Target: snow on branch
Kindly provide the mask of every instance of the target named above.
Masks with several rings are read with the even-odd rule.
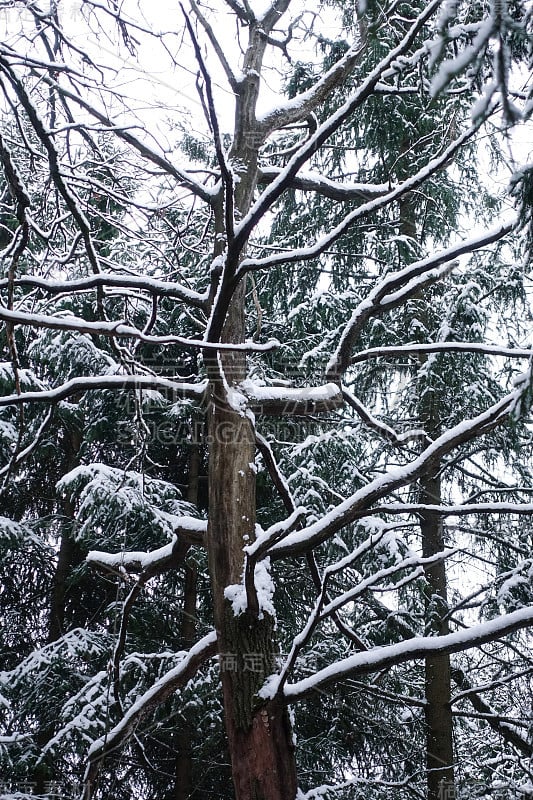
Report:
[[[296,388],[261,386],[248,379],[239,384],[252,406],[257,408],[261,413],[269,415],[281,415],[285,414],[298,415],[304,415],[330,412],[342,406],[343,402],[342,393],[339,387],[333,383],[328,383],[322,386]]]
[[[270,340],[264,344],[260,344],[250,341],[242,343],[218,343],[172,335],[160,336],[146,334],[124,321],[108,322],[91,322],[78,317],[65,315],[61,316],[46,315],[11,311],[4,306],[0,304],[0,319],[13,324],[60,330],[74,330],[80,333],[84,333],[115,337],[133,338],[147,343],[158,344],[179,344],[192,347],[219,350],[254,352],[267,352],[278,347],[280,343],[276,340]]]
[[[157,376],[145,375],[105,375],[72,379],[53,389],[38,391],[29,391],[0,397],[0,407],[19,405],[30,402],[56,403],[68,397],[82,392],[98,390],[120,390],[156,389],[170,391],[174,395],[202,402],[207,388],[207,381],[203,381],[196,384],[179,382]]]
[[[455,548],[441,551],[431,556],[424,557],[416,555],[411,555],[387,567],[377,570],[354,586],[339,595],[335,599],[324,605],[320,612],[320,619],[327,617],[364,593],[370,588],[375,586],[385,579],[390,577],[403,570],[410,570],[409,580],[412,580],[424,574],[423,568],[451,557],[459,551]]]
[[[398,643],[355,654],[323,669],[305,679],[285,686],[284,695],[290,703],[296,702],[313,692],[344,679],[383,670],[410,661],[426,658],[430,655],[459,652],[491,642],[522,629],[533,625],[533,606],[529,606],[478,625],[448,635],[432,637],[417,637]],[[279,676],[271,676],[261,691],[263,697],[273,697],[277,693]]]
[[[486,503],[472,503],[461,505],[443,505],[408,503],[404,504],[398,503],[383,504],[371,509],[372,513],[403,514],[416,514],[425,513],[438,514],[442,516],[464,516],[472,514],[502,514],[533,515],[533,503],[491,502]]]
[[[408,443],[419,440],[427,443],[429,441],[427,433],[423,430],[419,429],[413,429],[399,434],[390,426],[376,418],[366,407],[347,387],[342,387],[342,393],[344,398],[347,402],[356,412],[361,419],[370,429],[375,431],[380,436],[386,440],[399,447],[404,446]]]
[[[327,376],[331,377],[346,369],[351,359],[351,352],[363,327],[370,318],[385,311],[406,300],[426,285],[426,276],[433,270],[448,265],[460,256],[469,253],[493,243],[499,240],[512,231],[516,224],[516,218],[489,231],[472,237],[435,254],[413,263],[396,272],[386,275],[382,281],[376,285],[366,298],[357,306],[345,328],[336,351],[331,358],[327,368]]]
[[[408,464],[391,469],[368,484],[346,499],[316,522],[300,530],[287,535],[282,541],[272,547],[268,553],[273,559],[303,553],[317,546],[336,533],[343,527],[368,514],[376,502],[402,486],[408,485],[432,468],[446,454],[458,446],[490,430],[505,420],[513,412],[523,393],[523,387],[518,387],[487,410],[473,418],[461,422],[444,433],[428,446],[418,457]]]
[[[287,264],[316,258],[327,250],[358,220],[387,206],[423,185],[431,176],[440,171],[459,150],[464,145],[471,140],[481,125],[481,119],[465,131],[437,156],[430,160],[417,172],[386,193],[363,204],[348,214],[334,227],[313,244],[304,248],[296,248],[291,251],[272,255],[264,258],[244,258],[239,271],[244,272],[269,268],[281,264]],[[277,180],[273,182],[272,187],[278,183],[282,184],[280,195],[288,186],[288,182],[293,176],[285,175],[283,171]],[[236,229],[236,241],[240,238]]]
[[[282,128],[296,123],[306,118],[315,111],[324,100],[338,86],[342,84],[354,69],[366,48],[366,42],[357,42],[309,89],[288,100],[283,104],[271,110],[258,119],[261,134],[265,138],[273,132]]]
[[[138,138],[127,128],[116,124],[101,110],[97,108],[75,92],[68,89],[57,81],[47,75],[40,75],[41,80],[48,86],[56,91],[58,95],[73,101],[103,125],[106,130],[110,131],[120,139],[134,148],[141,156],[161,169],[167,174],[173,177],[185,188],[208,204],[212,203],[216,195],[217,189],[210,189],[197,181],[186,171],[177,166]]]
[[[89,800],[92,794],[100,766],[107,755],[118,748],[133,734],[141,719],[160,704],[178,689],[184,686],[192,678],[203,663],[217,652],[217,640],[216,633],[212,631],[197,642],[187,653],[183,654],[179,664],[161,678],[136,701],[126,712],[120,722],[107,732],[105,736],[95,741],[89,750],[87,767],[84,778],[85,788],[83,797]]]
[[[475,343],[451,341],[449,342],[421,344],[417,343],[409,343],[399,346],[388,346],[371,348],[359,352],[351,358],[351,365],[374,358],[393,356],[418,355],[428,353],[453,352],[474,353],[511,358],[530,359],[533,355],[533,349],[513,348]]]
[[[442,0],[432,0],[418,17],[398,45],[389,52],[341,107],[327,119],[291,158],[283,171],[261,195],[235,230],[236,237],[234,244],[235,249],[240,252],[254,228],[285,190],[300,169],[331,135],[337,131],[340,127],[372,93],[386,70],[403,54],[407,51],[424,25],[438,10]]]
[[[300,173],[292,178],[286,187],[303,191],[311,191],[337,201],[349,201],[358,200],[365,201],[385,195],[391,188],[390,184],[373,184],[342,182],[329,179],[320,173],[310,171],[304,173]],[[276,180],[284,168],[279,167],[265,167],[260,168],[258,179],[258,184],[269,184]]]
[[[109,553],[101,551],[90,551],[85,559],[90,566],[103,571],[135,573],[147,572],[153,574],[162,572],[180,561],[183,551],[191,544],[204,544],[204,538],[207,528],[206,521],[184,516],[177,518],[173,526],[175,533],[172,541],[155,550],[149,552],[139,551],[127,551],[115,553]]]
[[[120,275],[102,272],[88,277],[69,280],[52,280],[37,276],[25,275],[14,279],[13,285],[22,287],[39,288],[51,295],[64,294],[73,294],[77,292],[85,292],[99,287],[124,288],[131,288],[149,292],[155,296],[164,296],[173,297],[183,301],[192,306],[203,309],[207,307],[208,293],[201,294],[187,288],[179,283],[171,282],[140,276]],[[8,288],[8,280],[3,278],[0,282],[0,289]]]
[[[485,714],[488,725],[500,734],[508,742],[512,743],[516,749],[527,757],[532,757],[532,746],[514,727],[499,720],[493,709],[480,697],[480,692],[484,689],[490,690],[491,684],[480,687],[474,687],[470,678],[460,666],[454,665],[451,672],[452,679],[462,692],[461,696],[468,700],[477,712]],[[393,614],[390,609],[381,602],[374,595],[370,599],[373,610],[382,621],[393,621],[403,639],[411,640],[417,637],[417,633],[407,622],[403,615]],[[522,673],[514,674],[518,679]]]

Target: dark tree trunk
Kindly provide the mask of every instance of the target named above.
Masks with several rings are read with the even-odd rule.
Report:
[[[61,509],[63,518],[62,532],[56,567],[51,590],[47,644],[50,644],[60,639],[65,632],[66,628],[65,620],[68,595],[68,580],[74,567],[78,566],[83,560],[83,555],[79,544],[74,540],[75,505],[70,499],[66,498],[61,501]],[[81,444],[81,433],[76,430],[65,430],[63,441],[65,453],[65,475],[79,464],[79,451]],[[54,770],[52,760],[43,760],[34,771],[35,790],[36,794],[44,794],[46,782],[54,778]],[[38,751],[42,751],[54,734],[54,726],[50,724],[44,724],[37,733],[36,741]]]
[[[427,657],[425,661],[425,702],[427,789],[427,800],[451,800],[454,796],[453,720],[451,705],[451,663],[449,653]],[[426,635],[438,636],[449,634],[446,565],[443,559],[425,567],[425,603]],[[430,437],[439,436],[441,426],[440,419],[440,398],[430,379],[424,376],[419,404],[420,422]],[[430,557],[442,552],[445,546],[442,519],[437,513],[425,512],[420,515],[420,523],[423,557]],[[419,499],[422,504],[440,505],[442,500],[440,470],[441,464],[432,464],[432,472],[419,480]]]
[[[454,795],[453,741],[453,722],[451,706],[451,663],[449,654],[429,656],[425,661],[425,699],[427,800],[451,800]],[[445,562],[441,560],[425,568],[425,599],[426,635],[442,635],[449,633],[447,595],[447,579]],[[426,373],[419,383],[418,415],[421,425],[431,438],[438,436],[441,428],[439,393],[430,377]],[[420,514],[420,526],[423,557],[432,557],[444,549],[442,520],[439,515],[429,512]],[[399,203],[399,233],[406,238],[401,256],[407,261],[412,260],[414,249],[408,244],[417,240],[416,210],[413,197],[406,196]],[[424,504],[441,504],[440,462],[432,466],[432,471],[419,480],[419,501]],[[426,297],[422,296],[418,316],[427,329],[431,330],[431,316]],[[411,142],[407,140],[401,144],[401,152],[408,153],[411,148]],[[420,357],[420,366],[426,364],[426,357]]]
[[[243,547],[253,539],[255,526],[255,444],[253,428],[250,419],[215,400],[209,415],[210,442],[208,551],[213,592],[215,623],[218,635],[226,728],[237,800],[292,800],[296,794],[296,775],[291,731],[286,708],[277,703],[260,702],[256,694],[273,666],[275,651],[274,623],[269,614],[250,610],[236,616],[223,590],[229,585],[241,583],[243,568]]]
[[[453,756],[453,724],[451,704],[451,672],[450,657],[447,653],[426,658],[425,665],[425,701],[427,786],[427,800],[451,800],[453,796],[454,779]],[[426,633],[432,635],[444,635],[450,632],[447,620],[447,580],[444,560],[425,569],[426,581]],[[428,556],[434,555],[443,549],[444,545],[441,519],[436,515],[428,513],[422,515],[421,524],[423,555]],[[421,487],[420,498],[422,503],[440,504],[441,497],[439,476],[425,479]]]
[[[185,727],[177,732],[175,745],[176,749],[175,768],[175,787],[174,794],[175,800],[188,800],[192,793],[193,785],[193,763],[191,745],[191,732]],[[182,647],[187,650],[195,643],[196,637],[197,570],[195,565],[184,561],[184,591],[181,630]],[[201,461],[200,443],[193,441],[189,459],[189,473],[187,495],[188,502],[198,506],[198,496],[199,476]]]

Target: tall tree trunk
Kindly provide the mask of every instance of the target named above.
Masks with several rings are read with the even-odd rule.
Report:
[[[242,613],[236,613],[225,593],[226,587],[241,583],[243,571],[243,547],[255,537],[255,441],[253,424],[249,417],[231,408],[224,398],[214,396],[209,414],[209,440],[210,444],[208,550],[214,605],[214,613],[219,645],[226,728],[237,800],[292,800],[296,793],[296,776],[291,731],[286,708],[279,703],[260,701],[257,694],[266,676],[273,669],[275,653],[274,620],[266,611],[249,607]],[[241,341],[244,289],[241,285],[230,309],[225,332],[228,341]],[[227,376],[235,383],[244,375],[244,360],[240,355],[223,359]]]
[[[175,800],[188,800],[192,792],[192,782],[193,764],[191,746],[191,732],[185,727],[178,731],[176,738],[175,781],[174,796]],[[184,566],[185,570],[183,608],[181,626],[181,637],[184,649],[189,649],[195,642],[196,636],[197,571],[194,564],[189,564],[185,559]],[[200,444],[193,440],[189,458],[189,470],[187,494],[187,501],[198,506],[198,490],[201,459],[201,451]]]
[[[451,663],[449,654],[438,654],[427,657],[425,661],[425,697],[427,800],[451,800],[454,796],[453,721],[451,703]],[[449,634],[446,563],[443,559],[425,567],[425,635],[436,636]],[[426,372],[420,383],[419,414],[421,424],[431,438],[436,438],[440,434],[441,424],[440,399],[438,389]],[[424,511],[420,516],[420,524],[423,557],[433,557],[444,549],[443,523],[440,515]],[[442,497],[440,462],[435,462],[430,472],[419,480],[419,500],[422,504],[440,505]],[[424,322],[429,322],[427,313]],[[421,365],[426,361],[422,356]]]
[[[61,539],[51,591],[47,643],[50,644],[60,639],[65,632],[65,621],[68,590],[68,579],[74,567],[78,566],[84,560],[79,544],[75,540],[73,534],[75,515],[75,503],[69,498],[64,498],[61,502],[61,508],[63,519]],[[63,440],[65,452],[65,474],[77,466],[79,462],[79,451],[81,444],[81,433],[77,430],[65,430]],[[54,778],[54,768],[50,760],[44,760],[35,768],[33,776],[36,794],[44,794],[46,783]],[[39,730],[36,737],[37,750],[40,752],[54,735],[54,726],[49,724],[44,724]]]
[[[427,800],[448,800],[454,797],[453,741],[453,723],[451,705],[451,670],[450,655],[445,654],[427,657],[425,661],[425,702],[427,793]],[[441,560],[425,568],[425,603],[426,635],[442,635],[449,633],[447,595],[447,580],[445,562]],[[425,373],[419,382],[418,416],[422,427],[432,439],[439,434],[441,425],[438,389]],[[423,557],[431,557],[442,551],[444,546],[442,520],[438,514],[427,512],[419,515]],[[400,234],[406,238],[401,252],[405,261],[412,260],[412,245],[417,239],[416,212],[413,200],[408,194],[399,204],[400,217],[399,228]],[[431,472],[419,479],[419,501],[424,504],[441,504],[441,490],[440,463],[435,463]],[[427,329],[431,329],[430,312],[425,306],[417,314]],[[411,143],[407,140],[401,144],[402,153],[409,153]],[[421,368],[427,359],[423,355],[420,359]]]
[[[453,798],[454,779],[453,756],[453,724],[451,704],[451,667],[449,654],[429,656],[425,661],[425,701],[427,788],[427,800],[446,800]],[[447,581],[444,561],[439,561],[425,569],[426,585],[426,633],[430,635],[443,635],[449,633],[447,617]],[[442,522],[439,516],[428,512],[421,515],[422,544],[424,557],[435,555],[444,548]],[[424,478],[420,487],[420,503],[439,504],[441,499],[441,483],[439,475]]]
[[[425,702],[427,790],[427,800],[449,800],[454,797],[453,738],[453,723],[451,703],[451,663],[449,654],[438,654],[427,657],[425,661]],[[449,634],[446,565],[443,559],[425,567],[425,603],[426,635],[436,636]],[[421,423],[430,437],[434,438],[439,435],[441,426],[440,413],[440,401],[438,390],[426,373],[420,384],[419,414]],[[423,557],[433,557],[444,549],[443,525],[440,515],[424,511],[420,516],[420,525]],[[440,505],[442,497],[440,470],[441,462],[435,462],[430,473],[419,479],[419,500],[422,504]]]
[[[256,518],[255,470],[255,437],[253,415],[231,402],[232,391],[246,376],[246,358],[241,351],[221,351],[217,360],[212,360],[210,369],[212,393],[208,415],[209,464],[208,473],[209,508],[207,541],[215,620],[219,647],[225,720],[236,796],[236,800],[294,800],[297,788],[292,734],[286,707],[279,701],[265,701],[256,696],[266,677],[274,668],[276,648],[273,617],[253,598],[247,598],[246,609],[241,613],[235,610],[225,592],[226,587],[242,583],[244,563],[243,548],[254,539]],[[280,2],[279,11],[269,22],[265,19],[250,26],[248,48],[244,57],[243,80],[237,94],[234,141],[228,158],[235,180],[231,197],[236,219],[244,217],[250,208],[257,182],[259,138],[255,114],[263,56],[266,43],[265,25],[274,25],[282,11]],[[232,293],[221,336],[223,342],[240,343],[245,339],[246,281],[242,279]],[[217,230],[224,230],[229,246],[232,232],[228,231],[228,206],[221,202],[217,216]],[[226,270],[234,274],[238,264],[226,263]],[[233,258],[243,259],[242,251]]]

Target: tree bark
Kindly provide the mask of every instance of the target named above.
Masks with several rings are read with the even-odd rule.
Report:
[[[425,701],[427,788],[427,800],[451,800],[454,796],[453,739],[453,724],[451,704],[451,667],[449,654],[428,656],[425,661]],[[446,616],[448,610],[447,601],[447,584],[445,563],[441,560],[425,568],[426,584],[426,633],[432,635],[444,635],[450,632]],[[442,524],[440,517],[428,513],[421,515],[421,526],[423,555],[427,557],[442,551],[444,546]],[[420,497],[423,503],[441,504],[440,477],[434,476],[424,480],[421,486]]]
[[[425,658],[425,702],[427,790],[427,800],[453,800],[454,790],[453,720],[451,702],[451,662],[449,654],[437,654]],[[425,635],[440,636],[449,634],[446,565],[444,560],[440,560],[425,567]],[[438,391],[426,374],[421,387],[419,406],[420,422],[430,437],[438,436],[440,432],[440,405]],[[443,523],[440,515],[424,511],[420,516],[420,525],[423,557],[433,557],[444,549]],[[442,500],[440,462],[433,464],[432,472],[419,480],[419,499],[422,504],[440,505]],[[427,357],[421,356],[421,364]]]
[[[176,745],[174,796],[175,800],[188,800],[192,793],[193,785],[193,762],[191,744],[191,732],[185,727],[176,734]],[[184,560],[184,588],[183,607],[181,625],[181,636],[183,649],[187,650],[195,643],[196,637],[197,570],[195,566]],[[187,501],[197,506],[198,500],[199,475],[201,460],[201,453],[200,444],[193,440],[189,457],[189,469],[187,493]]]
[[[73,537],[73,529],[75,518],[75,504],[70,498],[64,498],[61,502],[61,506],[64,522],[56,566],[51,591],[47,643],[50,644],[60,639],[65,632],[65,621],[68,590],[68,579],[74,567],[82,563],[83,559],[80,547]],[[63,444],[65,452],[65,473],[69,472],[79,464],[79,451],[81,444],[81,432],[77,430],[64,430]],[[46,782],[51,780],[54,776],[54,769],[50,759],[45,759],[35,768],[33,778],[36,784],[35,789],[37,794],[44,794]],[[46,724],[39,729],[36,738],[37,749],[40,753],[54,734],[54,725]]]
[[[246,376],[246,358],[241,352],[221,352],[216,361],[207,359],[212,383],[207,425],[209,448],[208,484],[209,497],[207,543],[215,622],[219,647],[225,721],[235,789],[236,800],[293,800],[297,789],[292,735],[286,707],[279,702],[261,700],[257,694],[268,674],[273,671],[276,648],[273,619],[254,597],[248,597],[244,613],[236,613],[225,593],[226,587],[242,583],[244,566],[244,547],[255,539],[256,507],[255,476],[255,432],[252,412],[231,402],[233,391]],[[232,253],[232,231],[228,203],[232,203],[236,220],[242,218],[249,210],[257,183],[260,136],[255,113],[263,57],[269,25],[273,26],[289,2],[282,0],[274,13],[250,25],[248,46],[244,59],[243,78],[238,87],[233,145],[227,158],[235,184],[228,193],[230,176],[226,176],[223,201],[216,210],[218,231],[223,229],[228,248],[222,281],[230,280],[221,286],[219,297],[231,296],[220,337],[225,342],[241,343],[245,338],[245,280],[233,287],[231,278],[245,252]]]
[[[213,594],[215,624],[219,645],[225,719],[236,796],[236,800],[290,800],[296,795],[296,775],[291,731],[286,708],[278,703],[260,701],[257,694],[266,676],[273,670],[275,651],[274,620],[265,610],[248,608],[244,613],[236,615],[224,591],[228,586],[241,583],[244,564],[242,548],[253,540],[255,533],[255,436],[251,419],[231,408],[224,399],[214,396],[209,411],[209,520],[207,534],[208,554]],[[244,300],[242,287],[233,302],[225,332],[229,340],[240,341],[236,336]],[[232,382],[237,382],[244,366],[242,359],[234,357],[225,372]]]
[[[452,800],[454,795],[453,740],[453,723],[451,703],[451,663],[449,654],[429,655],[425,660],[425,702],[427,793],[427,800]],[[425,568],[425,602],[426,635],[440,636],[450,632],[447,617],[447,581],[445,560],[439,560]],[[441,424],[438,390],[426,373],[419,382],[418,414],[421,426],[431,438],[439,435]],[[423,557],[433,557],[444,549],[442,520],[438,514],[420,513],[420,527]],[[416,211],[413,198],[406,196],[399,204],[399,232],[405,238],[401,254],[407,262],[412,260],[413,245],[417,238]],[[435,463],[431,472],[419,479],[419,499],[422,504],[441,504],[441,494],[440,463]],[[418,314],[427,329],[431,329],[430,310],[424,305]],[[406,139],[401,146],[402,153],[409,153],[411,143]],[[428,356],[420,355],[420,367],[426,363]],[[421,296],[420,301],[424,304],[428,301]]]

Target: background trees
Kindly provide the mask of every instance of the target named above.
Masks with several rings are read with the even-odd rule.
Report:
[[[0,745],[5,791],[67,792],[84,781],[84,796],[285,798],[419,796],[511,797],[530,792],[531,733],[527,709],[531,662],[526,629],[531,622],[530,343],[526,326],[531,182],[526,152],[508,157],[513,125],[526,125],[531,104],[525,70],[531,47],[531,11],[525,3],[318,4],[310,10],[285,0],[263,9],[231,1],[208,7],[193,2],[179,17],[140,5],[85,2],[80,7],[16,2],[0,57],[4,108],[2,135],[2,373],[2,647],[1,700],[6,714]],[[503,177],[497,190],[485,179],[489,159]]]

